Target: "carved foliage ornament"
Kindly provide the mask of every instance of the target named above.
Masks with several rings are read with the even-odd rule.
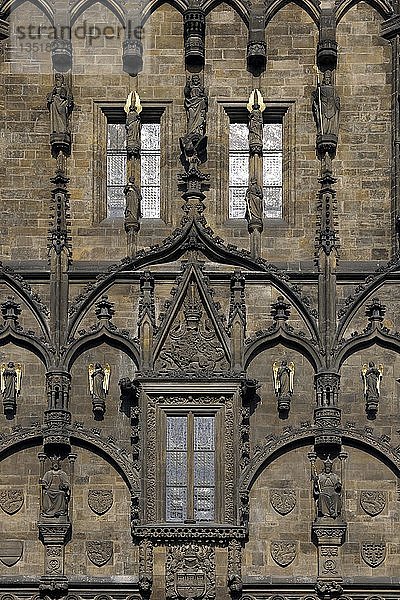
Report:
[[[282,567],[286,567],[292,563],[295,558],[296,554],[296,545],[294,542],[274,541],[271,544],[270,552],[273,559],[278,565]]]
[[[382,542],[381,543],[367,542],[362,544],[361,555],[365,563],[370,566],[374,568],[378,566],[385,560],[386,554],[386,544]]]
[[[113,541],[87,541],[86,544],[86,550],[88,557],[93,564],[99,567],[104,566],[111,558],[113,554]]]
[[[386,496],[385,492],[380,491],[368,490],[362,490],[360,496],[360,504],[364,511],[368,514],[372,516],[376,516],[382,512],[386,505]]]
[[[9,489],[0,491],[0,508],[5,512],[10,515],[12,515],[19,511],[23,505],[24,499],[23,491],[20,489]]]
[[[294,508],[297,500],[295,490],[291,489],[272,489],[270,493],[270,502],[275,511],[282,515],[286,515],[290,513]]]
[[[106,490],[103,489],[99,490],[89,490],[88,495],[88,504],[92,511],[99,515],[105,514],[111,507],[113,503],[113,495],[112,490]]]
[[[23,550],[23,542],[18,540],[2,540],[0,543],[0,561],[5,565],[9,567],[13,566],[19,561],[22,556]]]

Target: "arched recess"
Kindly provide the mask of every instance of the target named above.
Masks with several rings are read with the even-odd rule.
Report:
[[[393,15],[393,9],[389,0],[343,0],[336,5],[336,20],[338,24],[344,16],[352,7],[361,2],[364,2],[374,8],[382,17],[386,19]]]
[[[96,0],[95,2],[92,0],[78,0],[71,9],[71,25],[73,25],[76,21],[86,10],[92,6],[97,3],[101,4],[111,11],[118,19],[123,27],[126,21],[125,16],[125,11],[121,5],[117,0]]]
[[[28,3],[30,3],[38,8],[47,17],[51,24],[54,24],[54,19],[53,8],[47,0],[4,0],[0,8],[0,12],[8,16],[19,6]]]
[[[226,4],[232,8],[240,17],[247,26],[249,25],[249,11],[248,7],[245,2],[241,2],[240,0],[207,0],[203,3],[203,7],[206,13],[207,14],[217,7],[221,4]]]
[[[400,354],[400,339],[384,332],[380,329],[375,329],[370,333],[362,334],[356,337],[352,338],[345,344],[342,347],[335,356],[335,361],[333,367],[334,370],[339,370],[347,358],[361,350],[369,348],[376,344],[377,345],[384,349],[388,349],[392,350],[398,354]]]
[[[47,371],[54,363],[55,357],[52,349],[48,347],[42,342],[36,338],[28,336],[23,333],[20,333],[10,328],[7,328],[0,332],[0,347],[13,342],[15,345],[30,351],[42,361]]]
[[[252,460],[243,472],[240,478],[239,487],[239,492],[245,494],[250,492],[255,482],[264,469],[277,458],[288,452],[292,449],[312,445],[314,441],[314,437],[311,430],[305,431],[301,431],[297,430],[283,435],[278,438],[273,440],[254,456]],[[367,436],[367,435],[359,430],[352,430],[351,432],[344,430],[341,432],[343,443],[350,447],[354,447],[365,450],[366,454],[370,454],[382,461],[385,465],[389,467],[395,477],[400,477],[400,455],[396,453],[396,449],[389,445],[385,445],[380,441]]]
[[[123,337],[119,334],[104,328],[92,334],[88,334],[75,341],[66,351],[63,357],[62,362],[63,366],[69,371],[75,362],[85,351],[96,347],[104,343],[120,350],[129,356],[134,361],[136,368],[139,364],[139,349],[133,342]]]
[[[244,355],[244,364],[246,369],[250,366],[251,362],[262,352],[279,344],[281,344],[297,351],[308,359],[317,373],[325,367],[321,356],[318,352],[316,347],[312,343],[296,335],[286,331],[281,327],[278,330],[270,335],[266,334],[253,342],[253,343],[246,347]]]
[[[319,2],[311,0],[274,0],[268,4],[266,10],[265,17],[265,21],[266,25],[270,22],[273,17],[283,8],[287,5],[292,3],[297,5],[304,10],[311,18],[314,22],[317,27],[319,27],[320,10],[319,9]]]
[[[0,281],[4,282],[5,286],[9,287],[11,292],[17,295],[16,301],[21,300],[32,313],[40,328],[44,336],[49,340],[50,336],[48,322],[45,317],[49,315],[48,308],[41,300],[38,296],[33,293],[29,285],[28,285],[23,282],[21,277],[18,282],[15,277],[20,277],[13,272],[5,267],[0,270]],[[23,283],[19,283],[20,280]]]
[[[150,0],[144,7],[142,13],[142,26],[149,18],[158,8],[164,4],[168,4],[174,8],[179,12],[180,12],[182,15],[187,8],[187,3],[182,0]]]

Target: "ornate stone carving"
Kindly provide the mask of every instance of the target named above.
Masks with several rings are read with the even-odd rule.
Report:
[[[129,74],[135,76],[142,71],[143,67],[143,45],[141,41],[138,36],[125,39],[123,43],[123,70]],[[139,28],[135,28],[135,31],[139,31]]]
[[[378,410],[380,391],[380,385],[383,374],[383,366],[381,363],[377,368],[372,360],[368,364],[364,364],[362,368],[361,373],[364,385],[364,394],[366,405],[366,410],[368,418],[373,419],[375,418]]]
[[[71,376],[67,371],[53,370],[46,373],[46,391],[48,399],[48,411],[58,410],[68,410],[69,402],[69,396]]]
[[[17,513],[23,505],[24,501],[24,495],[22,489],[18,489],[12,488],[13,489],[1,490],[0,493],[0,508],[5,512],[10,515]]]
[[[242,558],[242,543],[238,540],[231,540],[228,545],[228,559],[227,580],[227,584],[232,600],[239,599],[241,596],[243,587],[241,574]]]
[[[338,575],[337,567],[338,557],[338,546],[332,546],[320,546],[320,571],[322,576],[333,576]]]
[[[89,383],[89,387],[92,398],[93,413],[96,419],[102,419],[105,411],[105,402],[109,387],[110,375],[110,367],[108,363],[104,367],[99,363],[98,363],[88,365]]]
[[[287,515],[295,508],[297,500],[296,494],[295,490],[291,489],[272,489],[270,492],[270,502],[275,511],[282,515]]]
[[[386,493],[382,491],[376,490],[363,490],[360,494],[360,504],[364,511],[371,516],[375,516],[381,513],[384,509],[386,505]]]
[[[62,575],[63,569],[63,547],[60,545],[46,545],[45,549],[46,555],[46,575]]]
[[[247,68],[255,77],[259,77],[266,67],[267,55],[267,46],[265,40],[265,18],[263,10],[265,10],[263,6],[258,7],[253,5],[251,9],[249,21],[249,32],[247,48]]]
[[[64,522],[68,522],[68,505],[70,497],[70,485],[68,476],[60,467],[60,459],[57,457],[52,457],[51,462],[51,467],[44,475],[41,481],[42,489],[42,510],[41,517],[45,519],[51,519],[60,520]]]
[[[24,545],[22,541],[16,540],[0,540],[0,560],[5,566],[10,567],[14,566],[21,558],[23,553]]]
[[[9,361],[7,365],[3,363],[0,368],[0,383],[3,401],[4,412],[8,419],[14,416],[16,409],[16,402],[17,398],[20,394],[21,389],[22,369],[21,364],[16,364],[12,361]]]
[[[111,560],[113,553],[113,541],[103,540],[101,541],[86,541],[86,549],[87,555],[91,562],[95,565],[99,567],[103,566]]]
[[[215,598],[215,561],[213,548],[201,545],[188,544],[183,546],[170,547],[167,549],[166,570],[166,598],[169,600],[187,599],[196,600],[204,599],[210,600]]]
[[[317,49],[317,64],[321,71],[324,71],[328,69],[332,71],[336,68],[337,64],[338,44],[334,39],[323,39],[318,42]]]
[[[71,40],[60,38],[56,38],[51,43],[51,53],[53,69],[60,73],[64,73],[68,71],[72,68],[72,59],[73,53]]]
[[[60,73],[55,73],[55,84],[52,91],[47,95],[47,103],[50,114],[50,142],[52,150],[52,155],[56,158],[60,152],[69,157],[71,150],[71,136],[69,126],[69,119],[74,107],[73,97],[64,81],[64,76]]]
[[[341,585],[337,581],[321,580],[318,580],[315,586],[315,589],[318,595],[321,600],[332,600],[341,596],[343,589]]]
[[[273,559],[279,566],[283,567],[287,567],[292,563],[296,556],[296,543],[292,542],[278,541],[272,541],[270,548],[271,555]]]
[[[293,394],[295,365],[292,361],[288,364],[286,360],[283,360],[279,365],[278,362],[274,362],[273,367],[273,372],[274,390],[278,400],[278,410],[281,415],[287,415],[290,409],[291,398]]]
[[[206,130],[206,116],[208,109],[208,98],[204,87],[201,83],[199,74],[193,74],[187,81],[184,90],[185,99],[184,104],[187,117],[187,134],[179,139],[182,153],[182,160],[187,174],[192,174],[201,175],[198,168],[207,158],[207,138],[205,134]]]
[[[385,560],[386,556],[386,544],[383,542],[378,543],[370,542],[364,542],[361,547],[361,556],[365,563],[370,566],[374,568],[378,566]]]
[[[208,321],[204,316],[196,284],[192,280],[184,305],[184,317],[170,333],[169,338],[160,353],[158,364],[158,368],[162,373],[177,370],[185,372],[197,372],[226,370],[228,366],[224,350],[220,344],[215,331],[208,329]]]
[[[88,495],[88,504],[92,511],[99,515],[102,515],[109,511],[113,503],[113,494],[112,490],[106,490],[103,489],[99,490],[89,490]]]

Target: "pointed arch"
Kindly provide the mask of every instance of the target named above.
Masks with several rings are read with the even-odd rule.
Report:
[[[48,0],[4,0],[0,6],[0,12],[4,14],[6,17],[10,15],[13,10],[24,4],[29,3],[36,7],[47,17],[51,24],[54,24],[54,15],[52,6]]]
[[[316,0],[273,0],[266,6],[265,20],[266,26],[276,14],[288,4],[295,4],[304,10],[311,18],[317,27],[319,27],[320,10],[319,5],[320,3]]]
[[[336,7],[336,18],[337,24],[340,22],[347,12],[362,1],[364,2],[373,8],[385,19],[386,19],[393,15],[393,9],[389,0],[342,0]]]
[[[249,25],[249,11],[247,3],[240,0],[206,0],[203,5],[206,14],[210,13],[221,4],[226,4],[236,12],[247,26]]]
[[[118,19],[123,27],[125,26],[126,20],[125,15],[125,11],[117,0],[78,0],[75,4],[71,9],[71,25],[73,25],[76,21],[86,10],[92,6],[97,3],[101,4],[111,11]]]
[[[187,8],[187,3],[183,0],[150,0],[144,7],[142,13],[142,26],[147,21],[154,12],[164,4],[168,4],[175,9],[182,15]]]
[[[54,364],[55,354],[54,349],[49,348],[41,341],[35,337],[28,336],[23,332],[16,331],[10,327],[8,327],[0,332],[0,347],[4,346],[10,343],[12,343],[31,352],[41,360],[47,370]]]
[[[371,331],[352,338],[345,343],[336,354],[335,357],[334,369],[338,371],[348,357],[362,349],[368,348],[374,345],[378,345],[384,349],[388,349],[392,350],[398,354],[400,354],[400,338],[396,337],[377,328]]]

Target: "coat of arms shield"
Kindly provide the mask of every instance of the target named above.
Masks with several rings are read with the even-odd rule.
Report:
[[[113,541],[87,541],[86,544],[86,548],[87,554],[89,558],[92,563],[99,567],[103,566],[111,559],[113,552]]]
[[[24,501],[24,497],[22,489],[9,489],[7,490],[0,490],[0,506],[3,511],[10,515],[14,514],[19,511],[22,506]]]
[[[386,503],[386,496],[383,491],[375,490],[362,490],[360,496],[360,504],[364,511],[371,516],[375,516],[381,513],[385,507]]]
[[[272,489],[270,493],[270,502],[275,511],[282,515],[289,514],[294,508],[296,504],[296,495],[295,490],[291,489]]]
[[[19,561],[22,556],[23,550],[23,542],[18,540],[2,540],[0,543],[0,561],[5,565],[9,567],[13,566]]]
[[[361,555],[365,563],[374,568],[380,565],[384,560],[386,556],[386,543],[379,543],[367,542],[362,544]]]
[[[92,511],[99,515],[105,514],[111,507],[113,503],[113,495],[112,490],[99,489],[97,490],[89,490],[88,495],[88,504]]]
[[[184,571],[175,573],[175,591],[180,598],[191,599],[193,600],[201,598],[204,594],[206,590],[206,582],[205,573],[200,571],[196,572],[182,572]]]
[[[271,555],[273,559],[279,566],[284,567],[290,565],[293,561],[296,555],[296,545],[294,542],[274,541],[271,544]]]

